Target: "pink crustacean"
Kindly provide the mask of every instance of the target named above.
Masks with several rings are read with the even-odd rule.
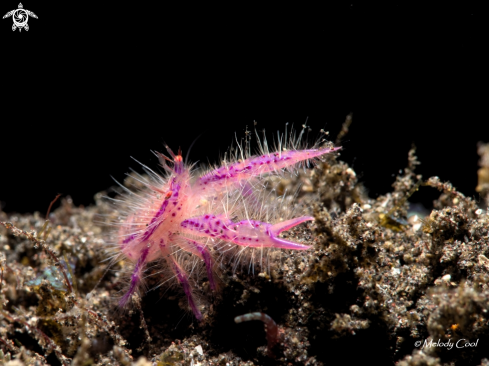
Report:
[[[201,260],[205,266],[210,288],[215,291],[217,286],[214,270],[216,255],[223,255],[233,244],[242,248],[276,248],[298,250],[307,250],[309,246],[280,238],[280,233],[306,221],[313,220],[310,216],[297,217],[273,223],[258,220],[269,215],[253,215],[253,210],[261,210],[260,193],[255,191],[254,180],[261,178],[266,174],[277,173],[305,162],[313,161],[326,154],[339,150],[342,147],[321,147],[306,149],[295,149],[296,142],[286,147],[280,145],[276,152],[270,152],[265,140],[260,146],[260,155],[244,154],[240,146],[242,158],[229,162],[198,177],[192,176],[192,167],[184,164],[180,150],[176,156],[169,147],[165,146],[172,159],[157,152],[161,164],[168,173],[165,178],[143,165],[149,178],[138,176],[146,188],[136,193],[124,187],[126,194],[122,200],[117,200],[121,220],[117,223],[116,238],[116,261],[122,256],[134,265],[128,289],[119,301],[119,307],[125,307],[132,295],[142,286],[145,269],[148,263],[158,260],[165,263],[185,292],[190,308],[197,319],[202,320],[202,314],[196,302],[190,277],[192,269],[180,259],[182,251]],[[229,204],[231,195],[234,200]],[[165,161],[171,162],[171,168]]]

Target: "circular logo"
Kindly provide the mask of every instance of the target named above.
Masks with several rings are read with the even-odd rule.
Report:
[[[26,25],[28,20],[28,16],[27,12],[23,9],[17,9],[13,14],[13,21],[16,26],[20,28],[25,26]]]

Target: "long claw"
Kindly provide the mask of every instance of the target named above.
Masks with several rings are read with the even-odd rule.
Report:
[[[274,225],[254,220],[244,220],[237,223],[232,222],[229,218],[222,216],[208,215],[205,215],[182,221],[181,226],[183,230],[197,235],[220,239],[240,245],[250,247],[270,247],[299,250],[306,250],[310,248],[309,246],[279,238],[278,236],[282,231],[287,230],[305,221],[313,220],[313,218],[308,216],[301,217],[285,221]]]
[[[226,165],[211,171],[199,178],[196,184],[196,190],[208,192],[213,190],[218,191],[232,184],[268,173],[281,171],[283,169],[297,164],[303,161],[313,160],[321,156],[341,149],[341,147],[335,147],[333,148],[324,148],[304,150],[292,150],[274,153],[269,153],[259,156],[253,156],[241,161]]]

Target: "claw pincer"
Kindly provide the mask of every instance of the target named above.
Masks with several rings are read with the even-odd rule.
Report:
[[[243,246],[250,247],[270,247],[286,249],[307,250],[309,246],[297,243],[277,237],[282,231],[287,230],[303,222],[315,219],[307,216],[296,218],[275,224],[266,223],[255,220],[245,220],[235,223],[226,218],[208,214],[198,217],[186,220],[181,223],[183,231],[198,235],[219,239]]]

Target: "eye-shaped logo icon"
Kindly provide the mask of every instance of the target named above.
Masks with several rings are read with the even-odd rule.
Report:
[[[14,31],[18,28],[20,32],[23,27],[27,32],[29,29],[29,27],[27,23],[29,18],[29,16],[33,17],[37,19],[38,17],[32,12],[23,8],[23,4],[19,3],[18,8],[11,11],[4,15],[3,18],[4,19],[8,17],[12,16],[14,25],[13,23],[12,30]]]

